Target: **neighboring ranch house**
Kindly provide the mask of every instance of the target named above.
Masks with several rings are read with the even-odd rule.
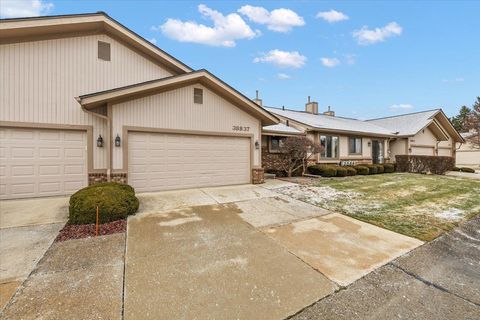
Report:
[[[249,183],[263,180],[261,157],[261,127],[279,123],[277,118],[206,70],[195,71],[103,13],[1,20],[0,67],[1,71],[0,118],[0,198],[5,199],[68,195],[89,184],[106,181],[127,182],[140,192]]]
[[[461,134],[465,141],[457,150],[456,155],[456,162],[457,166],[461,166],[480,167],[480,133],[473,129],[468,132],[463,132]],[[476,142],[474,145],[474,141]]]
[[[266,170],[275,170],[271,155],[278,153],[281,141],[289,136],[303,134],[322,145],[323,151],[312,158],[315,163],[327,163],[345,165],[352,165],[364,163],[375,163],[394,162],[396,155],[408,154],[413,155],[448,156],[455,156],[456,144],[463,141],[441,109],[370,120],[360,120],[336,116],[333,110],[329,110],[323,113],[318,113],[318,103],[309,100],[305,106],[305,111],[290,110],[283,108],[264,107],[264,109],[274,114],[281,119],[281,124],[264,126],[262,139],[264,166]],[[262,101],[258,97],[254,101],[261,105]]]

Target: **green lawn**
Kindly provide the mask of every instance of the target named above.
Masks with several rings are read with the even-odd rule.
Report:
[[[383,174],[368,176],[359,176],[344,178],[321,179],[316,186],[326,189],[332,188],[341,193],[331,201],[316,204],[327,208],[382,227],[396,232],[427,241],[432,240],[442,233],[451,229],[463,221],[467,220],[480,213],[480,181],[442,176],[399,173],[393,174]]]

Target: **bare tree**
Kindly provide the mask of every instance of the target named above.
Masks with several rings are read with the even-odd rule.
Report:
[[[319,144],[314,142],[308,138],[303,136],[299,137],[294,136],[292,137],[288,137],[284,139],[279,147],[279,150],[284,160],[281,165],[283,167],[278,169],[285,170],[290,178],[294,172],[302,167],[302,172],[305,173],[306,165],[307,161],[316,154],[322,151],[323,147]]]

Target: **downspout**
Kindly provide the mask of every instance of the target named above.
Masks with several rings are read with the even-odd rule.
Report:
[[[100,118],[104,120],[106,120],[107,124],[106,139],[105,139],[107,151],[107,181],[111,181],[111,148],[111,120],[107,111],[107,116],[102,115],[91,111],[87,109],[86,109],[84,105],[82,105],[81,100],[79,97],[74,97],[81,106],[81,109],[88,114]],[[107,105],[107,109],[108,111],[108,107]]]

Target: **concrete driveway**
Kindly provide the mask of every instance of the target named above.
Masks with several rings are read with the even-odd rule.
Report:
[[[28,276],[49,247],[67,220],[68,212],[68,198],[64,197],[17,200],[0,201],[0,208],[0,312],[10,299],[20,285]]]

